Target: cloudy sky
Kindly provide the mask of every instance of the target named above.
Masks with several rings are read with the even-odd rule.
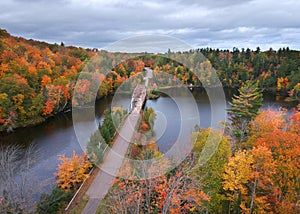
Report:
[[[149,34],[172,36],[181,40],[195,48],[202,47],[225,48],[231,49],[235,47],[255,48],[259,45],[262,49],[277,48],[287,46],[293,49],[300,49],[300,0],[286,0],[280,1],[270,0],[143,0],[15,0],[0,0],[0,28],[4,28],[13,35],[36,39],[58,44],[62,41],[67,45],[102,48],[112,43],[125,38]]]

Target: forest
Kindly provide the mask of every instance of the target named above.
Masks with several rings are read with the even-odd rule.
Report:
[[[198,66],[207,70],[215,69],[224,88],[239,88],[247,79],[252,79],[258,82],[260,88],[267,90],[289,94],[290,100],[299,101],[300,93],[300,52],[287,48],[281,48],[276,51],[271,49],[267,51],[261,52],[259,46],[256,50],[232,48],[234,50],[200,49],[174,53],[170,51],[162,55],[147,55],[131,59],[114,66],[114,60],[119,58],[118,53],[110,53],[93,49],[86,49],[74,47],[65,47],[63,42],[59,45],[36,41],[12,36],[4,30],[0,30],[0,131],[6,130],[10,131],[18,127],[24,127],[37,124],[58,113],[70,110],[73,92],[79,73],[86,73],[86,77],[79,79],[77,93],[84,94],[94,87],[92,79],[100,79],[102,83],[97,93],[97,99],[113,92],[123,82],[132,76],[142,71],[145,65],[151,67],[156,71],[164,71],[154,77],[159,83],[161,73],[165,72],[174,76],[174,81],[179,80],[185,83],[191,83],[197,86],[202,86],[201,77],[197,78],[188,68]],[[185,66],[173,60],[168,59],[168,55],[178,59],[185,58]],[[105,75],[100,71],[102,66],[107,67],[112,66],[111,71]],[[88,63],[95,55],[100,55],[93,63]],[[90,101],[87,95],[81,98],[86,102]],[[208,78],[211,73],[207,72],[204,78]],[[213,86],[213,81],[207,84]]]
[[[4,30],[0,30],[0,131],[6,130],[10,131],[15,128],[38,124],[44,121],[48,118],[60,112],[64,112],[70,110],[74,88],[79,74],[87,63],[89,59],[97,53],[96,49],[87,49],[72,47],[65,47],[64,44],[50,44],[11,36]],[[90,97],[86,93],[90,91],[92,87],[99,87],[91,83],[93,79],[101,79],[102,83],[97,94],[98,99],[113,92],[121,83],[132,75],[141,71],[144,67],[143,62],[135,60],[129,60],[128,62],[119,65],[116,69],[105,76],[99,72],[92,74],[97,68],[90,64],[88,64],[87,72],[83,71],[81,76],[85,76],[77,82],[77,94],[83,96],[78,99],[88,102],[92,101]],[[114,56],[112,53],[102,52],[99,55],[109,58]]]
[[[299,183],[300,171],[299,167],[300,137],[300,52],[287,47],[276,50],[261,51],[259,47],[255,50],[245,49],[222,50],[209,48],[192,50],[185,52],[173,52],[169,51],[164,54],[132,54],[112,53],[101,50],[67,47],[63,44],[51,44],[12,36],[4,30],[0,30],[0,131],[10,131],[14,129],[38,124],[58,114],[71,110],[72,106],[78,106],[93,102],[93,98],[99,99],[114,93],[119,87],[128,92],[137,84],[143,80],[145,67],[150,67],[154,70],[152,86],[155,96],[161,86],[177,86],[178,82],[188,86],[199,87],[216,87],[218,78],[224,88],[236,88],[238,92],[229,103],[231,107],[227,109],[229,121],[223,121],[224,133],[211,128],[205,129],[196,126],[191,136],[195,146],[191,153],[183,162],[163,176],[138,180],[140,174],[125,163],[99,210],[100,213],[299,213],[300,188]],[[79,155],[74,152],[72,157],[59,156],[60,163],[56,176],[57,185],[51,193],[42,195],[37,205],[37,213],[55,213],[65,205],[84,180],[89,177],[89,171],[94,163],[102,163],[105,147],[101,147],[98,143],[104,140],[107,145],[111,146],[116,130],[112,123],[120,125],[128,112],[120,108],[105,110],[103,122],[99,126],[99,132],[104,137],[100,139],[97,133],[91,136],[86,153]],[[153,127],[156,112],[150,108],[143,111],[141,123],[128,153],[129,158],[140,160],[154,158],[160,158],[163,154],[156,148]],[[279,110],[261,110],[264,90],[286,95],[286,102],[295,102],[295,108],[289,112],[283,108]],[[25,212],[21,201],[13,200],[4,194],[0,201],[0,212]],[[209,143],[220,141],[217,150],[204,165],[200,164],[202,152],[209,136],[213,136]],[[140,171],[156,174],[159,169],[148,167]],[[122,179],[122,175],[129,173],[133,180]],[[160,167],[170,167],[171,163],[165,162]],[[203,72],[197,73],[193,68],[200,68]],[[146,147],[139,144],[144,140]],[[126,81],[135,76],[134,81]],[[102,83],[99,88],[97,81]],[[119,62],[125,56],[126,60]],[[72,97],[75,91],[77,97]]]

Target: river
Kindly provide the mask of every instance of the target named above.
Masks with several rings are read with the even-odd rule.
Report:
[[[39,154],[38,160],[31,169],[30,174],[30,181],[31,185],[35,186],[35,199],[42,192],[49,192],[55,184],[55,179],[54,175],[58,164],[58,155],[64,154],[67,156],[71,156],[73,150],[79,153],[82,151],[77,139],[73,127],[71,112],[66,114],[60,114],[50,119],[46,123],[33,127],[23,128],[15,130],[13,133],[0,135],[0,144],[11,144],[13,143],[25,145],[34,144]],[[157,113],[157,118],[154,125],[154,130],[157,136],[157,143],[160,151],[165,153],[170,148],[177,138],[180,130],[180,118],[175,115],[180,115],[180,111],[173,99],[164,94],[158,100],[147,100],[146,107],[152,107]],[[205,91],[201,89],[194,89],[192,93],[197,105],[200,118],[200,126],[205,128],[211,126],[211,109],[209,99]],[[109,96],[96,102],[96,120],[101,121],[103,111],[111,105],[120,105],[124,108],[129,107],[130,97],[123,96],[115,97]],[[277,109],[281,106],[291,108],[293,104],[283,102],[281,98],[272,94],[264,94],[264,103],[263,108],[273,108]],[[172,94],[172,96],[184,96],[175,89],[169,89],[166,94]],[[232,98],[233,90],[226,90],[225,93],[227,99]],[[184,108],[190,109],[192,103],[188,102],[184,104]],[[195,124],[191,124],[187,129],[191,132]],[[189,135],[184,136],[188,139]]]

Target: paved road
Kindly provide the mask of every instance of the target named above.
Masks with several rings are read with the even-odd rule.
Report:
[[[145,82],[145,86],[147,89],[148,85],[149,79],[152,78],[153,74],[153,71],[149,68],[145,68],[145,69],[147,73],[146,72]]]
[[[87,204],[82,213],[85,214],[92,214],[96,213],[97,209],[100,205],[101,201],[105,196],[111,187],[113,180],[117,174],[125,156],[129,146],[131,138],[132,138],[140,115],[141,105],[139,104],[132,112],[127,118],[116,139],[112,148],[107,155],[98,174],[89,188],[86,193],[89,199]],[[146,87],[148,84],[148,78],[152,78],[152,70],[147,68],[146,81]],[[145,97],[145,93],[140,100],[139,98],[139,102],[144,102]]]

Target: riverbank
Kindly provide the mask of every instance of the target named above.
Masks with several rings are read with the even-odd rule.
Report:
[[[12,127],[8,129],[1,126],[0,129],[0,136],[5,136],[20,130],[25,130],[29,128],[37,127],[45,125],[50,122],[54,119],[63,115],[67,115],[72,114],[72,108],[68,108],[61,112],[58,112],[46,118],[43,118],[43,120],[36,121],[25,126]],[[272,88],[264,88],[262,89],[264,94],[268,94],[274,96],[278,96],[286,98],[288,98],[288,91],[282,91],[284,90],[279,91],[274,87]],[[161,95],[160,89],[161,90],[166,90],[174,88],[182,87],[183,85],[179,86],[166,86],[160,87],[155,91],[159,92],[156,94],[148,93],[148,98],[153,100],[158,99]],[[111,93],[108,95],[100,98],[95,101],[98,102],[102,100],[115,95],[115,94],[122,95],[129,95],[133,92],[129,91],[127,92],[125,91],[119,91]],[[192,87],[188,85],[184,85],[188,88],[195,89],[209,89],[198,85],[193,85]],[[230,90],[237,91],[238,87],[224,87],[224,90]],[[293,102],[291,101],[285,100],[285,102]],[[216,87],[208,87],[212,89]]]

